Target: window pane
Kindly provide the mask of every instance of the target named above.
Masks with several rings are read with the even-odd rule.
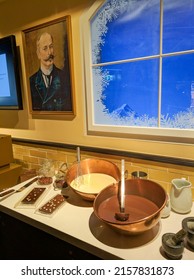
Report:
[[[174,52],[180,51],[189,50],[194,48],[194,0],[176,0],[168,1],[170,0],[165,0],[164,3],[163,31],[163,53]]]
[[[155,55],[159,53],[159,34],[160,26],[159,28],[160,21],[159,8],[160,10],[159,0],[148,0],[142,1],[134,0],[132,1],[120,0],[118,1],[107,1],[96,15],[91,22],[92,52],[92,60],[94,64],[99,63],[114,61],[145,56]]]
[[[188,54],[186,55],[182,55],[163,58],[163,68],[162,91],[162,111],[161,125],[164,127],[190,128],[194,128],[194,54]]]
[[[94,84],[93,82],[94,90],[94,118],[96,124],[110,124],[117,125],[121,124],[131,126],[146,126],[150,127],[157,126],[158,118],[158,59],[151,59],[149,60],[139,61],[94,68],[93,70]]]

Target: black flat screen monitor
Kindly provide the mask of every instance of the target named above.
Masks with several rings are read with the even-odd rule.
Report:
[[[0,38],[0,110],[19,110],[23,109],[22,102],[21,88],[20,84],[19,65],[18,55],[15,37],[16,36],[12,35],[2,38]]]

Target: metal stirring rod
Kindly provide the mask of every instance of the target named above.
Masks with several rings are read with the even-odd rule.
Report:
[[[80,151],[80,147],[77,147],[77,173],[76,182],[77,186],[81,186],[79,185],[83,184],[83,178],[82,174],[81,165],[80,160],[81,162]]]

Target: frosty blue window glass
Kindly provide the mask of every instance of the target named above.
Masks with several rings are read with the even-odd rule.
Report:
[[[182,128],[194,128],[194,106],[193,102],[192,89],[194,77],[194,53],[190,54],[171,56],[163,58],[163,68],[162,95],[162,101],[161,108],[162,106],[161,115],[161,127]]]
[[[125,59],[141,57],[159,54],[160,9],[159,0],[154,1],[108,1],[96,16],[95,15],[91,22],[92,30],[92,34],[93,63],[101,63],[109,61],[116,61]],[[99,46],[96,48],[96,43]],[[97,49],[100,52],[96,52]],[[153,6],[153,2],[155,2]]]
[[[194,16],[194,0],[140,0],[107,0],[103,4],[93,15],[90,20],[92,63],[93,97],[92,99],[94,111],[94,123],[98,125],[107,125],[131,127],[194,129],[194,123]]]
[[[185,1],[177,0],[164,0],[163,3],[163,53],[167,53],[183,51],[190,50],[194,49],[194,1],[190,0],[183,0]]]
[[[158,72],[158,59],[148,59],[150,60],[136,61],[129,63],[125,63],[103,66],[93,69],[95,99],[101,106],[101,111],[108,115],[113,122],[118,124],[126,122],[130,125],[141,125],[147,121],[149,115],[149,126],[157,126],[158,120],[158,80],[153,77],[155,76],[149,74]],[[103,124],[104,118],[104,114],[101,114],[98,109],[95,114],[95,123]],[[105,87],[99,92],[98,88],[101,83]]]

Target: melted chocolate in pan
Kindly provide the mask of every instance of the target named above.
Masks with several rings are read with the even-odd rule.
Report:
[[[159,208],[156,204],[149,200],[143,197],[135,195],[125,195],[125,213],[129,213],[129,217],[127,221],[123,222],[118,221],[115,217],[115,213],[118,213],[120,210],[118,199],[119,198],[115,195],[107,199],[100,204],[98,210],[98,214],[100,218],[108,222],[115,223],[131,223],[138,222],[138,221],[150,216],[156,212]]]

